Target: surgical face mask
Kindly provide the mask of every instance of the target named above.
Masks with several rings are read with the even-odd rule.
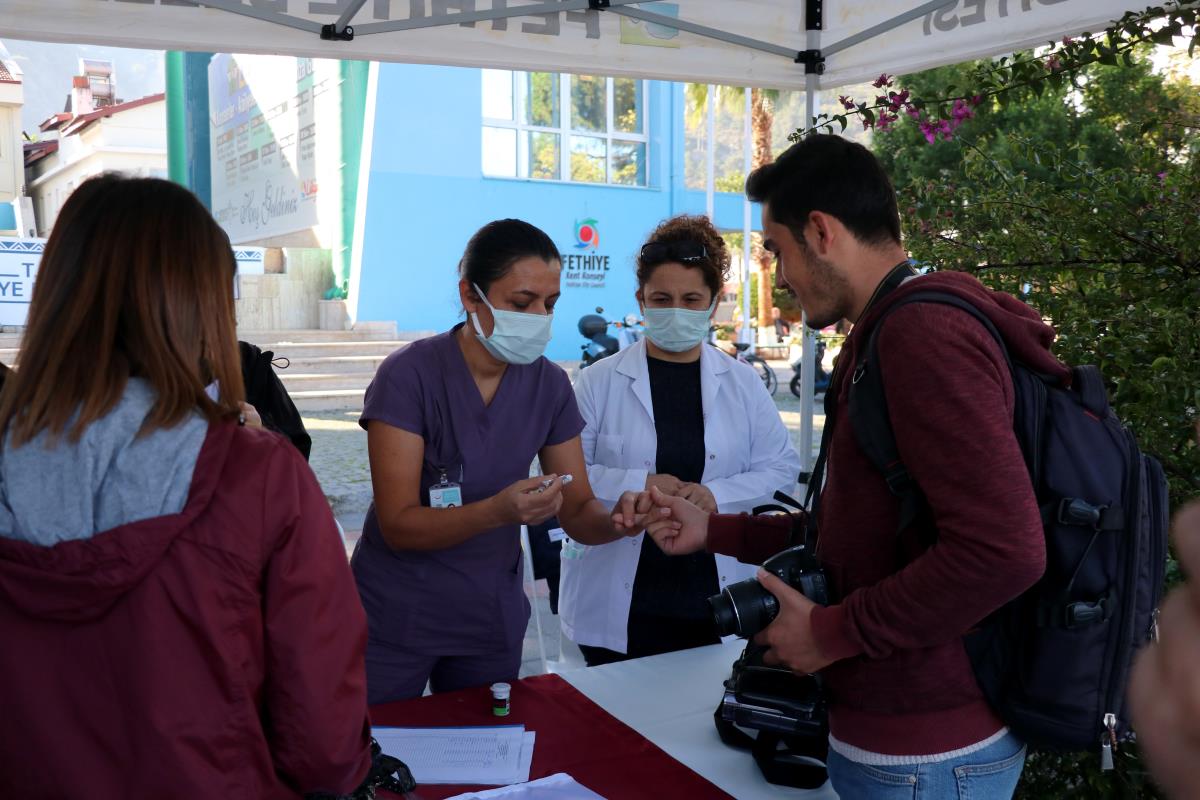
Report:
[[[546,315],[499,310],[493,307],[482,290],[473,284],[475,290],[484,303],[493,312],[494,328],[491,336],[484,336],[477,314],[473,312],[469,314],[479,340],[492,356],[506,363],[523,365],[532,363],[542,356],[551,337],[552,314]]]
[[[653,344],[665,351],[675,353],[685,352],[704,342],[710,332],[711,316],[716,305],[716,299],[706,310],[693,310],[681,308],[644,308],[644,326],[645,334]]]

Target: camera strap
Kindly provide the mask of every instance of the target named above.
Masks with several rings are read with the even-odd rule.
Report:
[[[790,737],[767,731],[759,731],[757,736],[751,736],[721,717],[721,707],[714,714],[715,725],[722,742],[729,746],[750,751],[765,779],[772,784],[811,790],[823,786],[827,780],[827,771],[824,765],[828,747],[827,740]]]

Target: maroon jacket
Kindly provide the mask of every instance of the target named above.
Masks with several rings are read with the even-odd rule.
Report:
[[[818,553],[839,603],[813,612],[814,632],[821,650],[838,660],[823,671],[831,694],[831,731],[838,740],[870,751],[898,755],[929,755],[964,747],[988,737],[1003,725],[983,700],[962,643],[962,635],[997,608],[1035,583],[1045,568],[1045,546],[1039,510],[1013,429],[1014,392],[1010,373],[999,346],[979,322],[960,309],[938,304],[912,304],[897,310],[884,323],[877,344],[890,417],[901,456],[929,502],[937,530],[913,530],[898,538],[899,503],[857,444],[849,418],[848,399],[852,367],[881,311],[909,292],[934,288],[958,295],[981,308],[1009,343],[1012,356],[1037,370],[1068,381],[1069,371],[1048,352],[1055,333],[1030,307],[1008,295],[993,292],[963,273],[937,273],[911,280],[868,310],[847,340],[840,357],[851,367],[839,370],[836,416],[819,516]],[[717,516],[710,525],[708,549],[756,562],[782,548],[788,539],[786,519]]]
[[[229,423],[210,426],[194,471],[187,503],[181,513],[125,525],[86,539],[46,547],[0,538],[0,798],[295,798],[307,791],[350,792],[365,778],[370,762],[364,671],[365,619],[329,508],[310,469],[286,439]]]

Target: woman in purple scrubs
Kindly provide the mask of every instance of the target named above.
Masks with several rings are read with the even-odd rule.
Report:
[[[367,389],[361,424],[367,431],[374,499],[351,562],[369,624],[367,655],[368,700],[373,704],[420,696],[428,680],[434,693],[516,679],[530,607],[524,595],[519,525],[539,523],[556,515],[571,538],[586,544],[603,544],[641,530],[617,525],[589,487],[580,438],[584,426],[566,373],[541,355],[550,337],[551,314],[560,294],[560,255],[548,235],[528,223],[510,219],[488,223],[471,238],[459,266],[459,294],[469,322],[390,354]],[[528,477],[535,456],[549,480]]]

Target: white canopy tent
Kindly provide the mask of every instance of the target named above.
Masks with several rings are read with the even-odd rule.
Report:
[[[1047,43],[1064,35],[1099,30],[1128,11],[1144,8],[1144,0],[735,0],[682,0],[642,3],[627,0],[205,0],[201,6],[189,0],[0,0],[0,38],[89,43],[137,48],[271,54],[629,76],[691,82],[806,90],[809,119],[819,91],[890,73],[904,73]],[[813,352],[811,333],[805,341],[802,401],[802,458],[806,471],[811,460]]]

